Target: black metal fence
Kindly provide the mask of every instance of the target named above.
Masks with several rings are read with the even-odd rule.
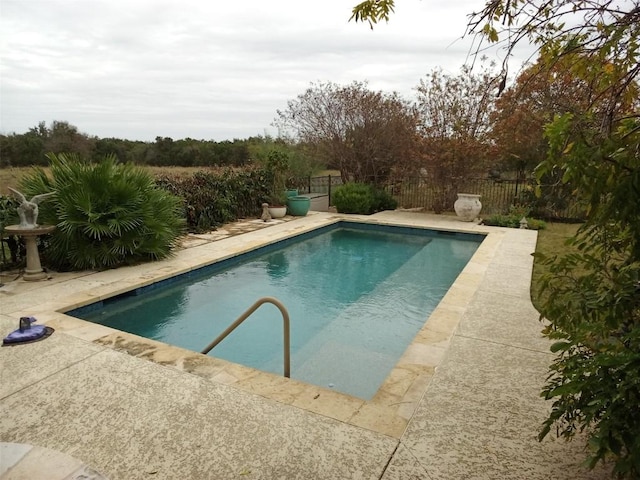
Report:
[[[302,193],[311,193],[324,194],[328,195],[331,203],[332,191],[335,187],[342,185],[342,180],[340,176],[332,175],[325,176],[309,177],[299,182],[297,186],[301,194]]]
[[[579,221],[585,218],[585,209],[565,187],[553,185],[538,186],[531,180],[462,179],[442,184],[420,177],[406,177],[389,183],[385,188],[398,202],[399,208],[410,209],[419,209],[436,213],[451,212],[458,193],[480,194],[483,207],[483,215],[508,214],[512,208],[517,206],[529,209],[534,217],[547,220],[568,221]],[[341,176],[329,176],[311,177],[299,182],[298,187],[301,193],[320,193],[329,195],[329,204],[332,205],[332,191],[342,183]],[[535,196],[536,187],[540,189],[541,195]]]

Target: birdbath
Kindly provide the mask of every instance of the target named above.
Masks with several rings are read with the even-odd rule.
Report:
[[[20,192],[10,187],[8,188],[21,202],[17,209],[20,220],[20,225],[11,225],[4,228],[7,234],[20,236],[25,239],[27,264],[23,278],[26,281],[36,281],[44,279],[48,276],[42,269],[37,245],[37,237],[54,231],[56,226],[48,225],[38,225],[37,221],[39,210],[38,206],[40,202],[54,196],[57,192],[52,192],[36,195],[29,200]]]
[[[5,226],[5,233],[12,235],[16,235],[20,236],[24,239],[26,247],[26,268],[23,277],[25,281],[39,281],[47,278],[47,274],[42,270],[37,243],[37,237],[41,235],[48,234],[54,231],[56,227],[52,225],[38,225],[34,227],[25,227],[18,225]]]

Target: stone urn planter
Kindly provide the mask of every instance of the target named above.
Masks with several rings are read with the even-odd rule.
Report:
[[[481,195],[475,194],[457,193],[458,198],[454,204],[454,209],[460,220],[470,222],[477,218],[482,208],[480,200]]]

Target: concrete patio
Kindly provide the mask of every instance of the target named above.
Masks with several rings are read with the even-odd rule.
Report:
[[[70,464],[44,457],[33,463],[47,467],[24,474],[10,467],[0,448],[0,479],[72,479],[80,461],[110,479],[439,479],[609,479],[606,469],[588,471],[582,467],[584,442],[567,443],[550,437],[540,444],[535,436],[551,405],[538,396],[553,357],[529,295],[536,232],[489,227],[458,221],[455,217],[396,211],[349,219],[488,234],[485,240],[379,391],[369,402],[130,335],[64,315],[63,311],[183,272],[274,240],[302,233],[345,217],[336,214],[312,212],[309,216],[266,225],[254,220],[237,223],[211,235],[191,236],[173,259],[103,272],[53,273],[48,281],[34,282],[5,278],[0,289],[0,336],[16,329],[19,316],[32,315],[57,330],[48,340],[0,349],[0,441],[44,447],[74,459]]]

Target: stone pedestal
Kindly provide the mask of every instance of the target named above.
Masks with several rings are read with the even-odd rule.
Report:
[[[5,233],[11,235],[17,235],[24,238],[26,247],[26,268],[23,277],[25,281],[39,281],[47,278],[47,274],[43,270],[41,266],[39,254],[37,246],[37,237],[41,235],[48,234],[54,231],[56,227],[51,225],[47,225],[37,226],[33,228],[23,227],[19,225],[10,225],[5,228]]]

